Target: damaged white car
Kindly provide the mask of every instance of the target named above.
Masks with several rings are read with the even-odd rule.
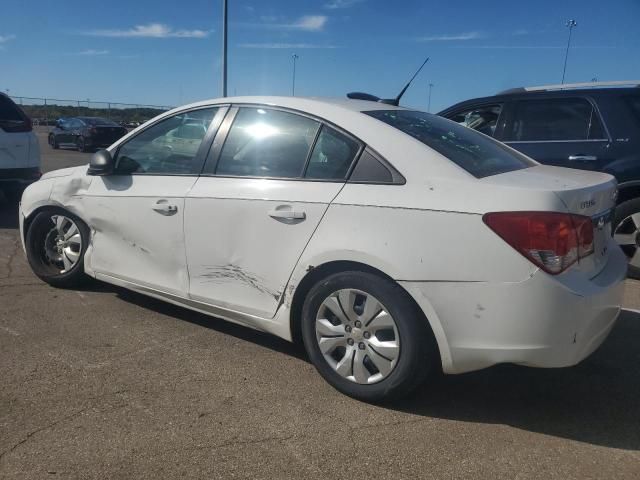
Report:
[[[406,395],[432,372],[461,373],[505,362],[541,367],[572,366],[593,352],[605,339],[619,315],[627,259],[610,236],[611,214],[616,193],[615,179],[604,174],[542,166],[491,138],[436,116],[375,101],[260,97],[241,97],[200,102],[162,114],[95,155],[90,165],[51,172],[25,190],[20,207],[21,233],[31,268],[45,282],[62,287],[73,286],[88,276],[302,343],[321,375],[339,391],[372,402]],[[175,142],[176,131],[189,141]]]

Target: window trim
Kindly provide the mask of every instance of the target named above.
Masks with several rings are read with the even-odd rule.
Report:
[[[347,183],[357,161],[367,145],[356,136],[329,121],[303,111],[291,108],[259,103],[237,103],[231,105],[227,114],[218,131],[211,147],[206,157],[200,176],[204,177],[260,179],[296,181],[334,183]],[[298,177],[253,176],[245,175],[224,175],[216,173],[222,150],[238,112],[242,108],[257,108],[280,111],[301,116],[313,120],[319,124],[314,140],[309,149],[303,170]],[[313,179],[304,177],[307,166],[320,133],[324,124],[358,143],[359,147],[343,179]]]
[[[529,144],[552,143],[586,143],[611,142],[611,135],[597,104],[592,97],[583,95],[574,95],[570,96],[544,96],[533,98],[527,98],[523,97],[512,100],[511,111],[507,121],[508,127],[512,126],[516,117],[517,108],[520,103],[535,101],[562,100],[569,99],[567,100],[578,99],[585,100],[590,103],[594,112],[598,115],[606,137],[601,139],[584,139],[562,140],[505,140],[504,138],[507,131],[506,124],[503,131],[502,142],[508,145],[515,144]]]
[[[215,135],[229,109],[229,104],[211,104],[188,108],[165,115],[150,123],[134,135],[128,138],[117,146],[113,155],[114,165],[114,173],[109,176],[131,176],[135,175],[144,176],[179,176],[184,177],[191,176],[196,177],[200,176],[206,160],[206,156],[210,148]],[[211,121],[194,158],[194,163],[196,166],[191,173],[156,173],[134,172],[129,173],[117,172],[116,168],[118,156],[123,145],[125,145],[136,138],[144,132],[158,124],[170,118],[190,112],[204,109],[218,109]]]

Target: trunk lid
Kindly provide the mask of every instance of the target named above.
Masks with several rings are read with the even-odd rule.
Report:
[[[518,186],[523,189],[551,193],[558,197],[569,213],[591,217],[593,223],[594,237],[594,253],[578,261],[572,268],[576,268],[583,272],[591,278],[598,274],[607,263],[611,241],[613,212],[615,207],[617,195],[617,183],[614,177],[607,174],[581,170],[540,165],[487,178],[488,183],[512,187]]]

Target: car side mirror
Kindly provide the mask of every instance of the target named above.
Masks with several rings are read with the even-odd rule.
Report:
[[[112,174],[114,170],[114,160],[109,151],[104,149],[98,151],[92,155],[87,173],[88,175],[99,176],[103,176]]]

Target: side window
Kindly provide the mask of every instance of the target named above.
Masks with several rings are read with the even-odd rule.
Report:
[[[319,127],[319,123],[306,117],[291,113],[263,108],[240,108],[225,141],[216,170],[217,175],[295,178],[302,176],[309,152]]]
[[[338,132],[332,128],[324,125],[319,135],[315,145],[305,173],[305,178],[313,179],[340,180],[344,179],[360,147],[358,142]]]
[[[125,143],[118,149],[116,160],[116,173],[157,174],[188,174],[199,173],[200,163],[196,164],[195,159],[201,143],[212,120],[219,108],[206,108],[178,114],[163,120],[148,128]]]
[[[503,106],[502,104],[497,104],[493,105],[486,105],[476,108],[456,113],[450,119],[462,125],[473,129],[490,136],[494,136],[497,125]]]
[[[583,98],[557,98],[553,99],[525,100],[519,102],[515,105],[513,121],[505,135],[505,141],[556,141],[579,140],[605,140],[606,136],[599,114],[588,100]]]

